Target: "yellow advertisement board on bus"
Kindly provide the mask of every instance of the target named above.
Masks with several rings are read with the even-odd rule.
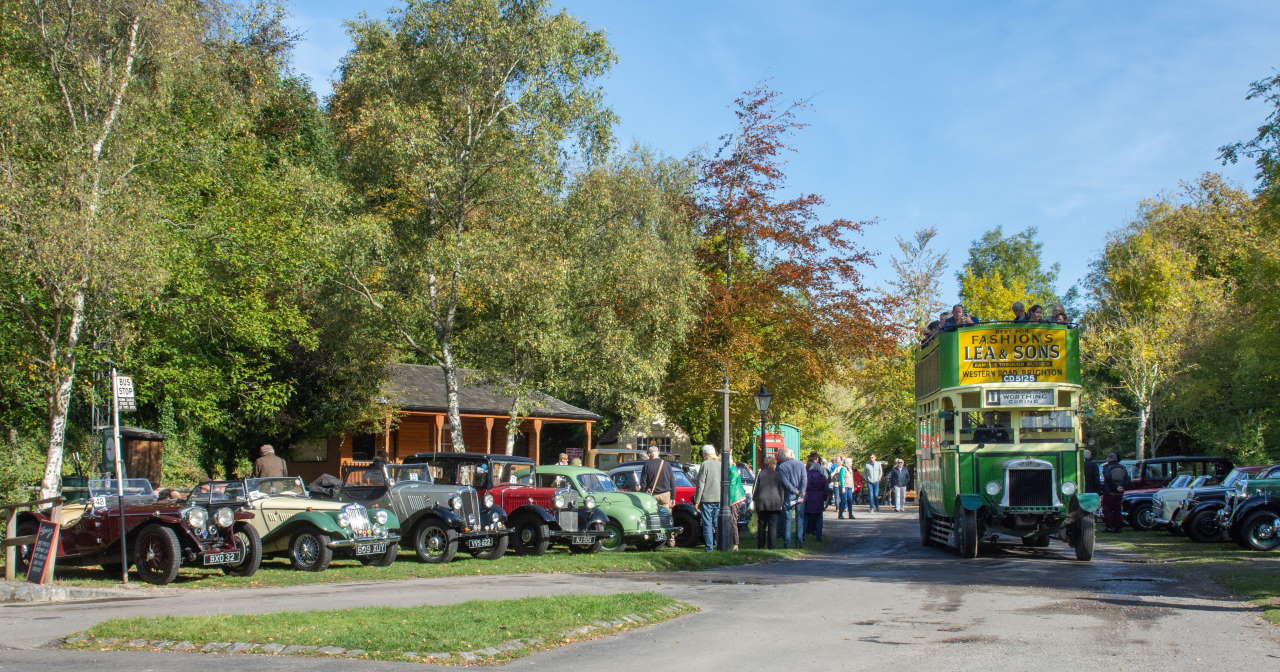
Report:
[[[958,333],[959,385],[989,383],[1044,382],[1068,382],[1066,330],[1022,329],[1006,328],[968,329]]]

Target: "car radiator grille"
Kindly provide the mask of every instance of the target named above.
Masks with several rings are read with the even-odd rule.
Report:
[[[1053,484],[1052,471],[1048,469],[1012,469],[1008,471],[1009,493],[1009,506],[1053,506]]]
[[[374,536],[372,524],[366,509],[362,506],[357,507],[348,505],[345,509],[351,528],[353,536],[360,538],[370,537]]]
[[[474,527],[478,525],[479,521],[479,502],[477,492],[471,488],[467,488],[461,495],[463,506],[462,512],[464,519],[470,527]]]
[[[558,515],[558,523],[561,530],[570,532],[578,530],[579,515],[577,511],[561,511]]]
[[[647,518],[647,523],[649,528],[665,528],[673,526],[672,517],[669,510],[664,509],[658,513],[649,514]]]

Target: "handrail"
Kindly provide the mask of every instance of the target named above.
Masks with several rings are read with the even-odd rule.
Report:
[[[38,507],[43,504],[50,503],[61,503],[64,498],[60,496],[42,499],[14,504],[0,505],[0,510],[6,510],[27,507]]]

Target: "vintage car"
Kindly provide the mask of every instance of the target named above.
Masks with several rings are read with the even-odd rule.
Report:
[[[1156,522],[1156,511],[1153,499],[1159,488],[1130,489],[1126,488],[1122,497],[1122,516],[1126,523],[1138,531],[1148,531],[1154,529]],[[1185,474],[1174,478],[1164,487],[1175,488],[1184,488],[1189,486],[1193,477]]]
[[[1212,476],[1202,475],[1181,486],[1164,488],[1156,490],[1151,497],[1152,514],[1154,518],[1152,529],[1163,528],[1167,529],[1174,514],[1193,490],[1214,485],[1219,481]],[[1179,536],[1181,531],[1169,529],[1171,535]]]
[[[89,481],[89,497],[82,503],[61,507],[56,521],[61,527],[57,557],[58,565],[100,565],[109,573],[120,575],[120,536],[123,529],[130,561],[144,581],[158,585],[172,583],[183,563],[204,567],[219,567],[229,574],[249,577],[258,570],[262,548],[254,535],[242,532],[253,515],[234,505],[209,505],[172,499],[160,500],[148,479],[128,478],[123,481],[123,498],[119,497],[115,479],[94,479]],[[33,535],[41,522],[50,522],[49,512],[23,512],[17,518],[18,536]],[[19,548],[17,570],[25,572],[31,546]]]
[[[192,490],[190,500],[222,505],[237,501],[255,516],[241,533],[250,533],[260,538],[263,555],[286,556],[294,568],[303,571],[324,571],[335,556],[355,558],[365,565],[386,566],[395,562],[399,547],[399,519],[387,509],[367,509],[359,504],[343,504],[310,497],[301,479],[297,477],[248,478],[243,481],[206,481]]]
[[[1229,493],[1226,505],[1218,514],[1223,528],[1228,531],[1229,537],[1242,547],[1262,551],[1268,551],[1280,548],[1280,473],[1274,468],[1267,470],[1266,478],[1241,479]]]
[[[418,453],[404,459],[405,464],[429,464],[432,477],[437,484],[474,487],[482,497],[491,496],[496,506],[505,511],[511,534],[511,546],[518,554],[541,555],[553,544],[566,546],[574,553],[597,552],[606,536],[607,515],[597,509],[595,499],[590,496],[580,498],[576,489],[554,485],[555,476],[544,478],[533,461],[528,457],[472,453]]]
[[[431,563],[448,563],[462,548],[478,558],[496,560],[505,554],[509,541],[506,515],[490,495],[480,496],[474,487],[435,483],[430,465],[375,462],[371,466],[347,470],[343,484],[333,493],[336,500],[391,509],[397,516],[420,561]]]
[[[674,503],[672,510],[673,523],[683,529],[676,540],[678,545],[691,547],[703,545],[699,511],[693,504],[693,499],[697,489],[683,465],[673,463]],[[634,461],[621,464],[608,472],[616,487],[625,492],[642,492],[641,474],[643,469],[644,461]],[[744,488],[747,492],[749,503],[755,481],[754,474],[740,466]],[[738,521],[740,533],[744,533],[751,521],[752,511],[748,505],[745,514]]]
[[[1192,492],[1188,499],[1175,515],[1171,525],[1179,526],[1189,539],[1199,543],[1222,541],[1225,533],[1218,514],[1226,506],[1228,495],[1243,479],[1266,478],[1280,478],[1280,465],[1270,467],[1251,466],[1236,469],[1240,473],[1229,479],[1216,486],[1200,488]]]
[[[681,527],[674,524],[670,510],[658,506],[656,499],[649,495],[642,493],[620,491],[605,472],[585,467],[550,465],[537,467],[538,477],[543,484],[552,483],[558,486],[573,488],[584,501],[589,496],[594,498],[597,506],[608,518],[605,528],[607,535],[602,544],[603,549],[609,551],[623,551],[629,543],[643,550],[653,550],[662,545],[674,535],[680,535]],[[524,477],[529,474],[518,472],[518,476]]]
[[[1234,466],[1231,460],[1222,457],[1202,456],[1168,456],[1147,459],[1137,463],[1133,470],[1135,474],[1125,490],[1151,490],[1168,487],[1173,479],[1181,475],[1186,475],[1192,478],[1203,475],[1207,475],[1219,479],[1224,478]]]

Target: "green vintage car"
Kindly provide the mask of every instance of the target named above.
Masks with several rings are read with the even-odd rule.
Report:
[[[659,506],[656,499],[648,494],[619,491],[605,472],[593,468],[556,465],[540,466],[536,470],[537,483],[527,483],[542,487],[573,488],[584,502],[589,496],[609,520],[605,527],[608,536],[603,540],[602,549],[608,551],[622,551],[630,544],[642,550],[653,550],[663,545],[669,539],[680,534],[682,528],[673,525],[671,510]],[[529,479],[528,471],[519,477]]]
[[[335,555],[355,558],[365,565],[384,566],[394,563],[398,552],[400,521],[391,510],[380,508],[367,508],[357,503],[344,504],[311,498],[299,477],[276,477],[272,478],[250,478],[243,481],[206,481],[192,490],[192,502],[237,502],[243,510],[255,514],[244,532],[260,538],[263,556],[286,556],[295,569],[306,571],[322,571],[327,568]]]

